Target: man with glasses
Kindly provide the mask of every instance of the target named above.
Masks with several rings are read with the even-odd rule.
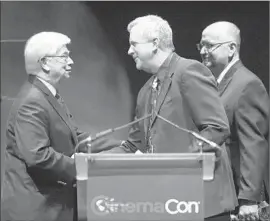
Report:
[[[2,218],[6,221],[69,221],[73,220],[73,209],[76,199],[74,199],[75,191],[73,185],[76,175],[74,161],[72,157],[74,153],[74,148],[80,140],[85,139],[89,134],[78,131],[77,127],[73,123],[71,115],[58,92],[60,82],[70,77],[73,61],[70,57],[70,52],[66,46],[72,41],[66,36],[60,33],[52,32],[42,32],[33,36],[27,41],[24,52],[25,60],[25,67],[28,75],[28,79],[19,92],[11,108],[8,120],[6,132],[6,138],[7,146],[5,152],[5,165],[3,186],[1,200],[2,204],[1,209]],[[98,151],[92,147],[93,152]]]
[[[137,69],[151,74],[152,76],[141,89],[138,95],[135,119],[144,117],[151,113],[150,118],[139,122],[132,127],[129,132],[129,138],[123,142],[121,148],[118,147],[119,151],[132,152],[141,152],[146,154],[157,153],[188,153],[192,151],[207,150],[209,146],[196,141],[185,132],[180,130],[158,117],[158,115],[174,123],[183,128],[199,132],[202,136],[220,145],[224,143],[225,139],[229,136],[229,128],[225,111],[223,107],[217,92],[215,81],[209,70],[199,62],[181,57],[174,52],[174,45],[172,39],[172,31],[167,21],[158,16],[152,15],[148,15],[136,19],[129,23],[127,28],[130,34],[129,39],[130,46],[128,52],[135,62]],[[215,171],[215,179],[210,182],[205,182],[204,187],[204,213],[207,220],[229,220],[229,214],[227,211],[234,209],[237,204],[236,196],[233,183],[233,179],[228,157],[225,149],[221,147],[221,156],[217,164]],[[115,147],[113,151],[118,150]],[[209,151],[217,151],[213,149]]]
[[[201,40],[197,47],[201,55],[203,64],[211,70],[216,79],[218,85],[218,89],[229,120],[231,135],[226,141],[226,145],[231,159],[239,205],[238,215],[240,219],[249,220],[256,220],[258,217],[258,203],[261,199],[261,192],[263,185],[263,179],[266,187],[269,188],[268,165],[268,133],[269,107],[268,94],[263,84],[260,79],[243,65],[239,56],[241,39],[240,38],[240,30],[234,23],[223,21],[211,24],[203,30]]]

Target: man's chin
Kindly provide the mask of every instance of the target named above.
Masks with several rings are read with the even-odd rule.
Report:
[[[136,69],[138,70],[142,70],[141,65],[137,63],[136,64]]]
[[[70,78],[70,75],[71,71],[67,71],[64,76],[67,78]]]
[[[203,62],[202,62],[206,67],[210,68],[212,65],[212,63],[211,62],[207,60],[203,60]]]

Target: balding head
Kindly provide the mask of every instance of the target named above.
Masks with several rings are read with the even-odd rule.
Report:
[[[203,30],[202,35],[203,36],[208,35],[206,36],[210,37],[218,42],[232,41],[233,42],[237,45],[238,50],[239,50],[241,41],[240,35],[240,31],[238,27],[234,24],[230,22],[224,21],[218,21],[220,22],[216,22],[208,26]]]
[[[212,24],[208,26],[203,30],[201,40],[198,46],[202,60],[203,64],[209,68],[215,76],[219,76],[219,75],[225,68],[231,62],[239,59],[240,47],[240,31],[238,27],[234,24],[226,21],[220,21]]]

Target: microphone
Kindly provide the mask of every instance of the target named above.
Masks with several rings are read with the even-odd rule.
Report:
[[[130,126],[141,121],[150,117],[152,115],[150,114],[149,114],[145,116],[128,123],[118,127],[108,129],[95,134],[94,136],[90,136],[83,140],[78,143],[75,148],[75,153],[76,153],[79,146],[83,144],[88,142],[92,142],[98,139],[106,136],[114,132]],[[88,148],[88,154],[89,153],[92,151],[89,151],[90,148]]]
[[[190,134],[199,140],[200,140],[208,144],[214,149],[215,149],[221,153],[221,148],[214,142],[207,139],[195,132],[181,127],[174,123],[166,119],[157,113],[156,112],[156,116],[161,119],[175,127],[179,129],[180,130],[181,130]],[[203,152],[202,147],[200,144],[201,150],[201,152]]]

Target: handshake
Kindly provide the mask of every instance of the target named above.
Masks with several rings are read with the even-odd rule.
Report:
[[[122,140],[118,140],[104,136],[97,137],[97,136],[93,137],[88,134],[84,134],[84,135],[85,136],[80,138],[80,142],[76,145],[75,149],[75,153],[81,152],[82,153],[102,153],[100,152],[107,153],[122,153],[125,151],[120,148],[114,150],[114,148],[119,147],[120,147],[123,141]],[[193,139],[193,141],[190,147],[189,148],[191,153],[206,152],[211,152],[215,153],[216,159],[217,162],[220,158],[222,154],[222,148],[216,144],[211,145],[197,139]],[[135,153],[138,154],[142,152],[138,151]]]
[[[116,148],[121,146],[122,141],[113,139],[106,136],[116,131],[121,129],[126,128],[147,118],[151,117],[151,114],[145,115],[147,116],[142,117],[124,125],[111,129],[106,130],[98,133],[92,136],[87,133],[81,134],[78,138],[79,142],[75,148],[75,153],[79,152],[88,153],[98,153],[102,152],[113,153],[125,153],[124,149]],[[193,136],[193,141],[190,147],[190,151],[194,153],[199,152],[214,152],[216,157],[216,161],[218,161],[222,154],[222,148],[215,143],[203,137],[199,134],[189,130],[182,128],[170,121],[164,118],[157,113],[156,112],[157,117],[161,119],[182,131],[184,131]]]
[[[104,136],[92,136],[88,134],[83,134],[78,137],[80,141],[78,143],[75,148],[75,154],[76,152],[89,153],[99,153],[104,151],[108,151],[116,147],[118,147],[121,145],[122,141],[123,140],[117,140],[113,138],[109,138]]]
[[[113,153],[111,152],[118,153],[124,153],[125,151],[120,148],[119,148],[114,151],[113,149],[116,147],[120,147],[122,142],[122,140],[117,140],[110,138],[109,140],[106,135],[110,134],[116,131],[120,130],[124,128],[128,128],[128,127],[145,119],[150,117],[152,115],[150,114],[149,114],[145,116],[128,123],[124,125],[103,131],[98,133],[93,136],[90,135],[85,133],[78,136],[79,143],[76,145],[75,149],[75,153],[77,152],[90,153],[97,153],[104,152]],[[71,156],[74,158],[74,155]]]

